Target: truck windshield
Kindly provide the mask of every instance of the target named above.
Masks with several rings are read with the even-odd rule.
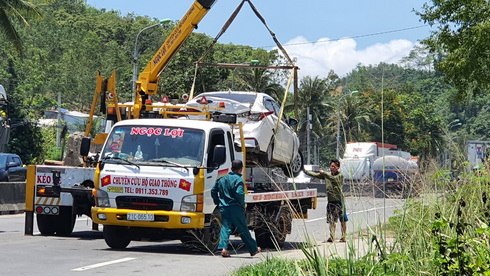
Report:
[[[199,166],[202,164],[204,148],[204,132],[200,130],[184,128],[153,126],[141,127],[143,126],[123,126],[114,128],[109,136],[102,153],[102,158],[107,160],[112,159],[116,161],[121,159],[129,161],[135,164],[140,164],[144,163],[150,165],[161,163],[195,166]]]

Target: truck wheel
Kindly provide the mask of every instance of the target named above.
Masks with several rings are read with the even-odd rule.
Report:
[[[52,215],[37,214],[36,216],[37,224],[39,230],[42,236],[50,236],[54,235],[55,231],[55,229]]]
[[[129,228],[120,226],[104,225],[103,231],[103,235],[106,243],[110,248],[115,249],[123,249],[127,247],[131,241],[129,230]]]
[[[303,169],[303,157],[301,151],[298,150],[296,157],[292,160],[290,164],[287,164],[282,167],[282,169],[284,173],[287,177],[294,177],[298,176]]]
[[[406,183],[406,184],[402,186],[401,195],[402,198],[404,199],[417,197],[417,191],[415,187],[416,186],[411,183]]]
[[[194,230],[187,233],[181,238],[181,242],[188,246],[192,247],[204,252],[216,252],[220,240],[221,222],[221,216],[220,211],[216,209],[211,216],[209,225],[202,229]]]
[[[76,215],[72,213],[72,207],[62,206],[60,208],[60,214],[57,216],[53,216],[53,222],[56,233],[56,235],[61,236],[70,236],[73,231],[75,223],[76,217]]]
[[[292,220],[290,212],[285,209],[283,209],[278,217],[276,218],[275,214],[269,217],[272,221],[266,222],[260,227],[255,229],[255,234],[258,246],[265,248],[274,248],[276,247],[281,248],[285,242],[287,234],[291,232],[291,220]]]
[[[219,211],[215,210],[211,216],[210,220],[210,224],[209,226],[204,228],[203,231],[203,244],[206,248],[206,251],[214,252],[217,248],[220,240],[221,222],[221,215]]]
[[[385,198],[386,196],[383,190],[383,185],[385,184],[377,184],[379,185],[375,185],[374,190],[374,197],[377,198]],[[386,191],[387,193],[387,190]]]

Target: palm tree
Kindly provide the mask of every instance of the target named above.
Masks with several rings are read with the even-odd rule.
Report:
[[[303,149],[308,144],[306,140],[307,137],[308,119],[307,109],[311,117],[310,122],[312,124],[310,140],[310,147],[314,142],[323,149],[327,145],[335,138],[334,131],[329,131],[332,127],[330,114],[335,114],[333,105],[329,93],[332,87],[330,80],[327,78],[314,77],[307,76],[300,80],[298,109],[300,125],[298,131]],[[291,101],[288,111],[292,112],[293,105]],[[314,141],[321,141],[321,145]],[[321,156],[326,156],[325,154],[321,154]]]
[[[310,108],[311,120],[314,129],[320,130],[324,128],[326,123],[324,119],[327,113],[328,115],[332,108],[328,101],[328,84],[326,80],[322,79],[317,76],[313,78],[309,76],[305,76],[300,82],[299,97],[299,101],[298,105],[301,118],[307,118],[306,111],[308,106]]]
[[[7,39],[13,43],[17,51],[21,54],[23,53],[23,44],[19,34],[15,28],[12,20],[15,19],[19,20],[25,26],[29,26],[27,19],[28,17],[37,18],[41,18],[41,13],[39,8],[32,3],[22,0],[0,0],[0,31],[5,35]]]

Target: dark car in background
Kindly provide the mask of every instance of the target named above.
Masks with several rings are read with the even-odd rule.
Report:
[[[18,155],[9,153],[0,153],[0,182],[24,182],[26,179],[26,173],[27,169],[23,165],[21,158]]]

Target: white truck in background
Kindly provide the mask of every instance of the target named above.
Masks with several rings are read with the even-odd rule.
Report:
[[[416,162],[409,152],[398,149],[396,145],[376,142],[350,142],[346,145],[346,149],[343,157],[340,161],[341,163],[340,171],[344,176],[346,182],[355,182],[359,183],[366,182],[373,180],[373,166],[377,159],[381,158],[384,156],[396,156],[415,164]]]
[[[376,142],[347,142],[343,158],[342,157],[340,171],[344,176],[345,182],[365,182],[372,179],[372,165],[376,159],[384,154],[386,155],[389,149],[397,149],[396,145],[378,143]]]
[[[412,160],[395,155],[385,155],[387,156],[377,158],[372,165],[373,182],[375,187],[375,197],[385,197],[386,195],[395,193],[401,195],[402,198],[406,198],[410,196],[414,196],[418,194],[418,186],[420,182],[418,178],[419,174],[419,168],[417,163],[410,161]]]
[[[467,159],[469,163],[470,167],[470,169],[474,169],[478,168],[484,164],[488,159],[490,155],[490,141],[471,140],[467,142]]]

